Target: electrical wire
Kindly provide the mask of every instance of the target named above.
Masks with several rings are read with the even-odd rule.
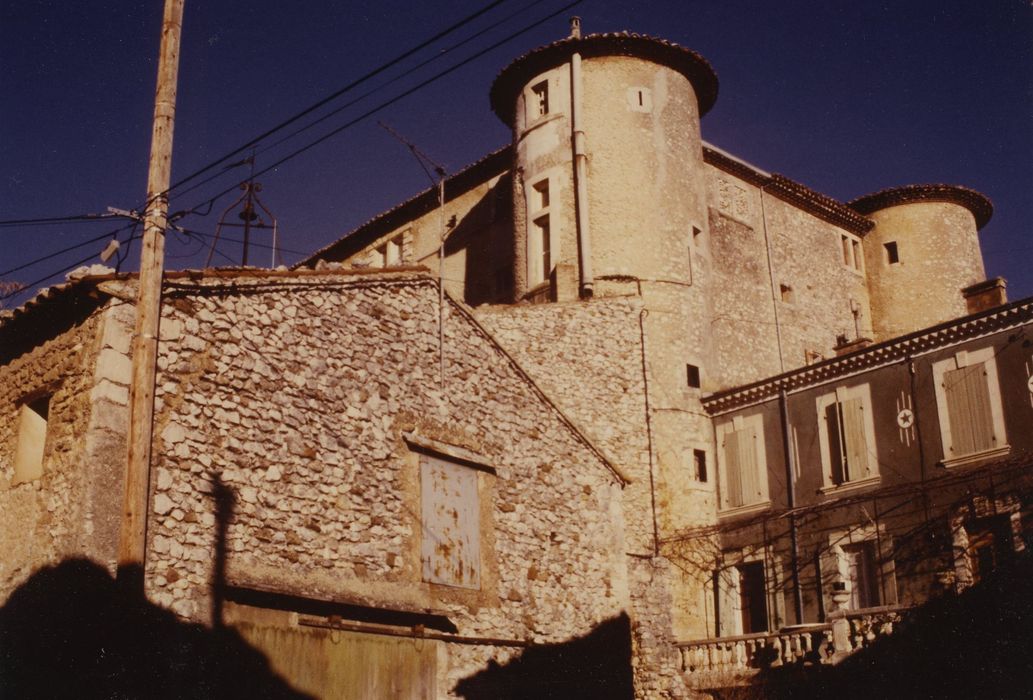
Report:
[[[254,173],[252,177],[257,177],[274,169],[378,112],[446,76],[542,24],[582,3],[585,0],[574,0],[555,11],[516,31],[500,40],[395,96],[383,102],[342,125],[333,129],[305,145],[284,156],[270,165]],[[220,198],[236,190],[248,180],[242,180],[213,196],[186,210],[186,214],[195,213],[202,207],[209,206]]]
[[[507,0],[495,0],[475,12],[409,49],[387,62],[372,70],[266,131],[174,183],[163,194],[168,194],[187,182],[210,170],[226,160],[256,145],[273,134],[287,127],[350,91],[359,85],[391,68],[442,38],[450,34],[480,17]]]

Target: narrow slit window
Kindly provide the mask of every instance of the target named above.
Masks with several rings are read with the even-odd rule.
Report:
[[[706,483],[708,480],[706,456],[705,450],[693,449],[693,456],[694,476],[696,480],[702,483]]]
[[[846,235],[841,237],[842,246],[843,264],[847,266],[851,266],[851,257],[850,240]]]
[[[781,300],[785,303],[795,303],[795,297],[793,289],[790,285],[784,284],[780,284],[780,290]]]
[[[899,255],[897,243],[894,241],[884,243],[888,264],[895,264],[899,263]]]

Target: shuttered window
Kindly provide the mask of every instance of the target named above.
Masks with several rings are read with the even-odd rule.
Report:
[[[853,480],[864,478],[869,474],[869,458],[865,424],[864,406],[860,397],[839,402],[830,403],[826,408],[825,417],[828,436],[831,465],[832,482],[837,485]]]
[[[944,372],[943,389],[946,399],[951,435],[950,456],[960,456],[990,450],[997,446],[994,429],[990,395],[985,364],[979,363],[969,366]]]
[[[721,445],[724,462],[724,507],[733,508],[765,501],[766,497],[762,472],[762,462],[759,457],[762,448],[760,432],[755,424],[751,423],[737,429],[729,429],[724,431]]]
[[[932,370],[937,403],[939,424],[945,466],[959,466],[1009,451],[996,358],[997,349],[991,345],[975,349],[959,349],[953,355],[933,363]]]
[[[840,387],[834,392],[819,397],[817,404],[821,435],[823,460],[825,467],[825,486],[837,486],[878,476],[878,464],[875,447],[874,430],[869,386],[862,385],[854,387]]]
[[[476,589],[480,587],[480,523],[477,471],[469,467],[426,455],[421,455],[420,462],[421,469],[422,533],[421,558],[423,581],[453,586]]]

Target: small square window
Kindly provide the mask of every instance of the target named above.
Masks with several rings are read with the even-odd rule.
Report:
[[[549,113],[549,102],[548,81],[546,80],[535,85],[531,88],[533,96],[533,101],[531,105],[531,112],[533,119],[544,116]]]
[[[701,383],[700,372],[699,367],[691,364],[686,364],[687,376],[687,385],[692,388],[701,388]]]
[[[899,263],[899,255],[897,243],[893,241],[884,244],[888,264],[895,264]]]

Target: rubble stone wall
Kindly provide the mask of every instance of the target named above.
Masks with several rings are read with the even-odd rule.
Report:
[[[132,307],[115,300],[77,325],[46,340],[0,368],[0,602],[5,599],[36,570],[69,557],[86,556],[114,568],[126,446],[124,438],[127,416],[130,329],[132,322]],[[19,412],[22,404],[48,395],[50,399],[41,478],[13,484],[14,462],[18,441]]]
[[[148,586],[151,598],[187,618],[207,619],[217,527],[211,488],[216,478],[234,493],[237,505],[226,538],[227,582],[316,598],[409,609],[431,609],[448,616],[463,634],[555,643],[585,633],[628,607],[620,480],[459,305],[445,307],[444,386],[439,377],[437,290],[429,280],[403,275],[329,275],[296,280],[274,278],[173,285],[164,306],[156,414],[156,466],[149,533]],[[497,474],[481,474],[482,587],[475,591],[421,582],[418,457],[402,437],[406,431],[481,454]],[[500,647],[449,645],[448,660],[439,673],[439,691],[449,693],[458,680],[511,653]]]

